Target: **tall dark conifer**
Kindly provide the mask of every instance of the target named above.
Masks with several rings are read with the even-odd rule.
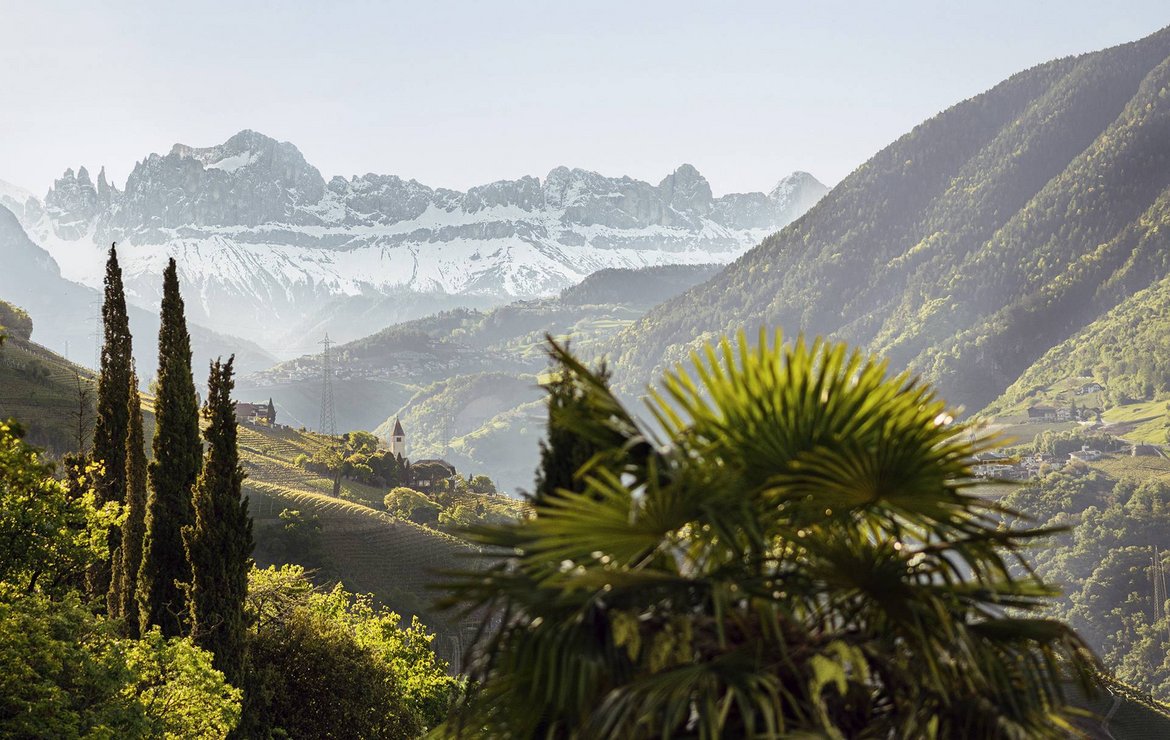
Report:
[[[143,421],[137,375],[132,371],[128,401],[129,429],[125,444],[127,465],[125,506],[126,517],[121,530],[121,543],[113,576],[116,582],[119,599],[117,606],[118,613],[124,621],[130,636],[136,638],[140,636],[139,613],[137,595],[137,582],[142,560],[143,542],[145,531],[145,513],[147,494],[147,464],[145,452]]]
[[[233,357],[225,363],[212,363],[208,385],[208,397],[204,409],[207,450],[193,497],[194,524],[184,528],[183,537],[192,572],[189,594],[192,619],[192,634],[197,644],[213,652],[215,667],[223,672],[230,682],[239,686],[243,677],[245,632],[244,605],[250,556],[253,548],[252,523],[246,499],[242,497],[243,470],[240,466],[237,445],[237,421],[231,395],[233,387]]]
[[[548,416],[546,438],[540,442],[540,465],[537,470],[533,502],[539,507],[558,495],[558,490],[585,491],[585,484],[578,474],[587,463],[607,464],[605,452],[613,449],[614,444],[620,445],[620,433],[615,429],[626,423],[623,416],[613,415],[609,422],[614,428],[597,429],[592,437],[582,433],[582,420],[613,411],[609,409],[597,409],[592,406],[604,394],[590,393],[586,385],[593,383],[607,389],[610,373],[603,363],[592,372],[569,354],[567,344],[562,347],[546,334],[551,362],[550,374],[552,378],[546,385]]]
[[[184,306],[180,293],[175,261],[171,259],[165,271],[159,335],[158,383],[155,404],[156,427],[152,446],[153,456],[148,468],[149,484],[145,517],[145,533],[138,587],[139,617],[143,631],[157,625],[166,637],[186,634],[189,618],[183,585],[191,581],[191,573],[182,539],[182,529],[193,522],[192,491],[201,467],[202,451],[198,423],[198,408],[191,368],[190,339],[185,321]]]
[[[93,439],[93,459],[103,465],[95,483],[99,503],[124,501],[126,482],[126,440],[129,424],[128,405],[128,389],[132,366],[132,343],[121,271],[117,258],[116,245],[111,245],[107,260],[102,311],[104,330],[97,394],[97,415]],[[120,616],[118,606],[121,601],[117,579],[111,579],[112,569],[108,561],[93,566],[87,575],[87,589],[93,597],[106,596],[108,610],[112,616]],[[109,545],[115,560],[121,559],[118,550],[120,540],[118,528],[111,528]]]

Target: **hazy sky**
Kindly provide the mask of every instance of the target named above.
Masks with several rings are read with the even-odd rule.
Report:
[[[786,172],[804,168],[831,185],[899,134],[952,103],[982,91],[1012,73],[1043,61],[1136,39],[1170,23],[1170,4],[1163,0],[1103,3],[1099,0],[760,2],[410,2],[118,2],[0,0],[0,178],[42,194],[65,167],[103,166],[120,186],[136,160],[180,142],[208,147],[247,127],[296,144],[324,176],[387,172],[454,189],[548,170],[562,164],[657,181],[681,162],[690,162],[706,175],[716,193],[768,189]]]

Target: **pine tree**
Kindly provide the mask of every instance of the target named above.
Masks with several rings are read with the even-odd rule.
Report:
[[[152,626],[159,626],[165,637],[179,636],[186,632],[188,616],[182,584],[189,582],[191,573],[183,543],[182,529],[193,521],[192,491],[203,461],[198,422],[198,407],[191,369],[190,339],[186,326],[175,261],[171,259],[165,271],[159,337],[158,388],[155,404],[156,428],[152,446],[153,456],[148,468],[149,482],[142,561],[138,582],[139,618],[143,631]]]
[[[118,613],[124,621],[129,637],[136,638],[140,635],[139,613],[136,589],[139,571],[141,567],[145,526],[145,512],[147,493],[147,465],[144,446],[143,421],[137,374],[131,372],[128,409],[129,415],[129,432],[126,439],[126,494],[125,499],[126,519],[122,526],[120,547],[114,573],[117,584],[120,601],[117,605]],[[115,608],[111,602],[111,611]]]
[[[106,266],[104,302],[102,309],[104,335],[97,392],[97,416],[93,439],[93,459],[103,465],[94,483],[99,504],[111,501],[122,502],[125,496],[126,484],[126,441],[129,425],[128,398],[132,359],[132,343],[121,271],[117,258],[116,245],[111,245]],[[87,589],[93,597],[107,596],[107,608],[112,616],[120,616],[118,606],[122,601],[117,579],[112,578],[112,567],[108,561],[93,566],[87,575]],[[120,560],[119,545],[120,536],[117,528],[110,528],[109,546],[115,560]]]
[[[225,363],[212,363],[204,412],[207,424],[203,434],[208,446],[193,498],[194,524],[183,528],[183,538],[192,572],[189,594],[192,622],[192,634],[197,644],[213,653],[215,667],[223,672],[231,684],[239,686],[243,676],[245,630],[244,607],[252,546],[252,523],[246,499],[242,498],[243,473],[237,451],[237,423],[231,395],[234,356]]]

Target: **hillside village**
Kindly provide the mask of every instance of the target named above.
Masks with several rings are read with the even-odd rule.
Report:
[[[454,464],[439,458],[423,458],[411,461],[407,456],[407,437],[400,420],[396,419],[388,440],[379,440],[379,444],[395,459],[404,474],[396,481],[402,486],[425,493],[429,493],[454,486],[458,478],[458,472]],[[290,428],[278,423],[275,405],[271,398],[266,402],[253,403],[238,401],[234,404],[238,423],[257,428],[267,427],[276,431]],[[489,490],[477,491],[486,494],[496,494],[493,484]]]
[[[1005,448],[979,453],[973,472],[981,479],[1003,481],[1029,481],[1060,470],[1084,469],[1107,462],[1124,469],[1123,460],[1139,458],[1170,461],[1166,446],[1170,424],[1170,410],[1161,402],[1115,403],[1106,384],[1086,377],[1069,377],[1047,387],[1037,388],[1013,405],[994,409],[989,421],[1005,442]]]

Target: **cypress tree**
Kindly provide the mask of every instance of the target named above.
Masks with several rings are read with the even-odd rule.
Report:
[[[556,497],[561,489],[577,492],[585,491],[585,483],[577,474],[587,463],[603,461],[594,459],[622,445],[622,435],[606,427],[591,428],[591,434],[582,433],[586,426],[580,422],[602,413],[592,407],[599,397],[607,396],[610,374],[604,363],[591,371],[569,355],[567,343],[563,348],[548,336],[551,380],[545,384],[548,416],[545,439],[540,442],[540,464],[537,470],[533,502],[539,507]],[[593,384],[604,390],[604,395],[591,392]]]
[[[111,501],[121,502],[125,499],[126,479],[126,441],[129,425],[128,403],[129,381],[132,370],[132,343],[121,271],[117,258],[116,245],[111,245],[107,260],[102,311],[104,330],[97,394],[97,417],[94,431],[92,458],[103,466],[95,481],[95,490],[99,504]],[[112,567],[108,561],[93,566],[87,574],[87,589],[93,597],[107,596],[107,608],[112,616],[120,616],[118,606],[121,602],[117,579],[112,578]],[[120,559],[118,528],[110,528],[109,547],[116,560]]]
[[[230,683],[239,686],[243,678],[245,633],[244,605],[253,539],[247,500],[242,497],[243,470],[240,466],[237,445],[237,423],[231,395],[234,356],[225,363],[212,363],[208,385],[208,396],[204,411],[206,423],[204,434],[207,445],[202,471],[196,484],[193,498],[194,524],[183,529],[183,537],[192,572],[189,594],[193,636],[197,644],[213,653],[215,667],[223,672]]]
[[[139,617],[142,631],[157,625],[165,637],[184,635],[188,621],[187,606],[182,585],[190,582],[190,568],[183,543],[182,529],[193,521],[191,495],[202,461],[202,446],[199,433],[197,400],[191,370],[190,338],[186,326],[175,261],[171,259],[165,270],[159,336],[158,387],[155,403],[156,428],[152,446],[153,458],[148,467],[149,486],[145,516],[145,530],[142,559],[138,582]]]
[[[121,544],[115,564],[114,577],[117,581],[119,600],[117,607],[118,613],[124,621],[130,637],[135,638],[140,636],[139,612],[136,589],[142,559],[147,491],[147,466],[144,444],[143,421],[137,375],[132,371],[130,384],[128,410],[129,414],[129,431],[125,442],[127,466],[125,506],[126,518],[121,531]]]

